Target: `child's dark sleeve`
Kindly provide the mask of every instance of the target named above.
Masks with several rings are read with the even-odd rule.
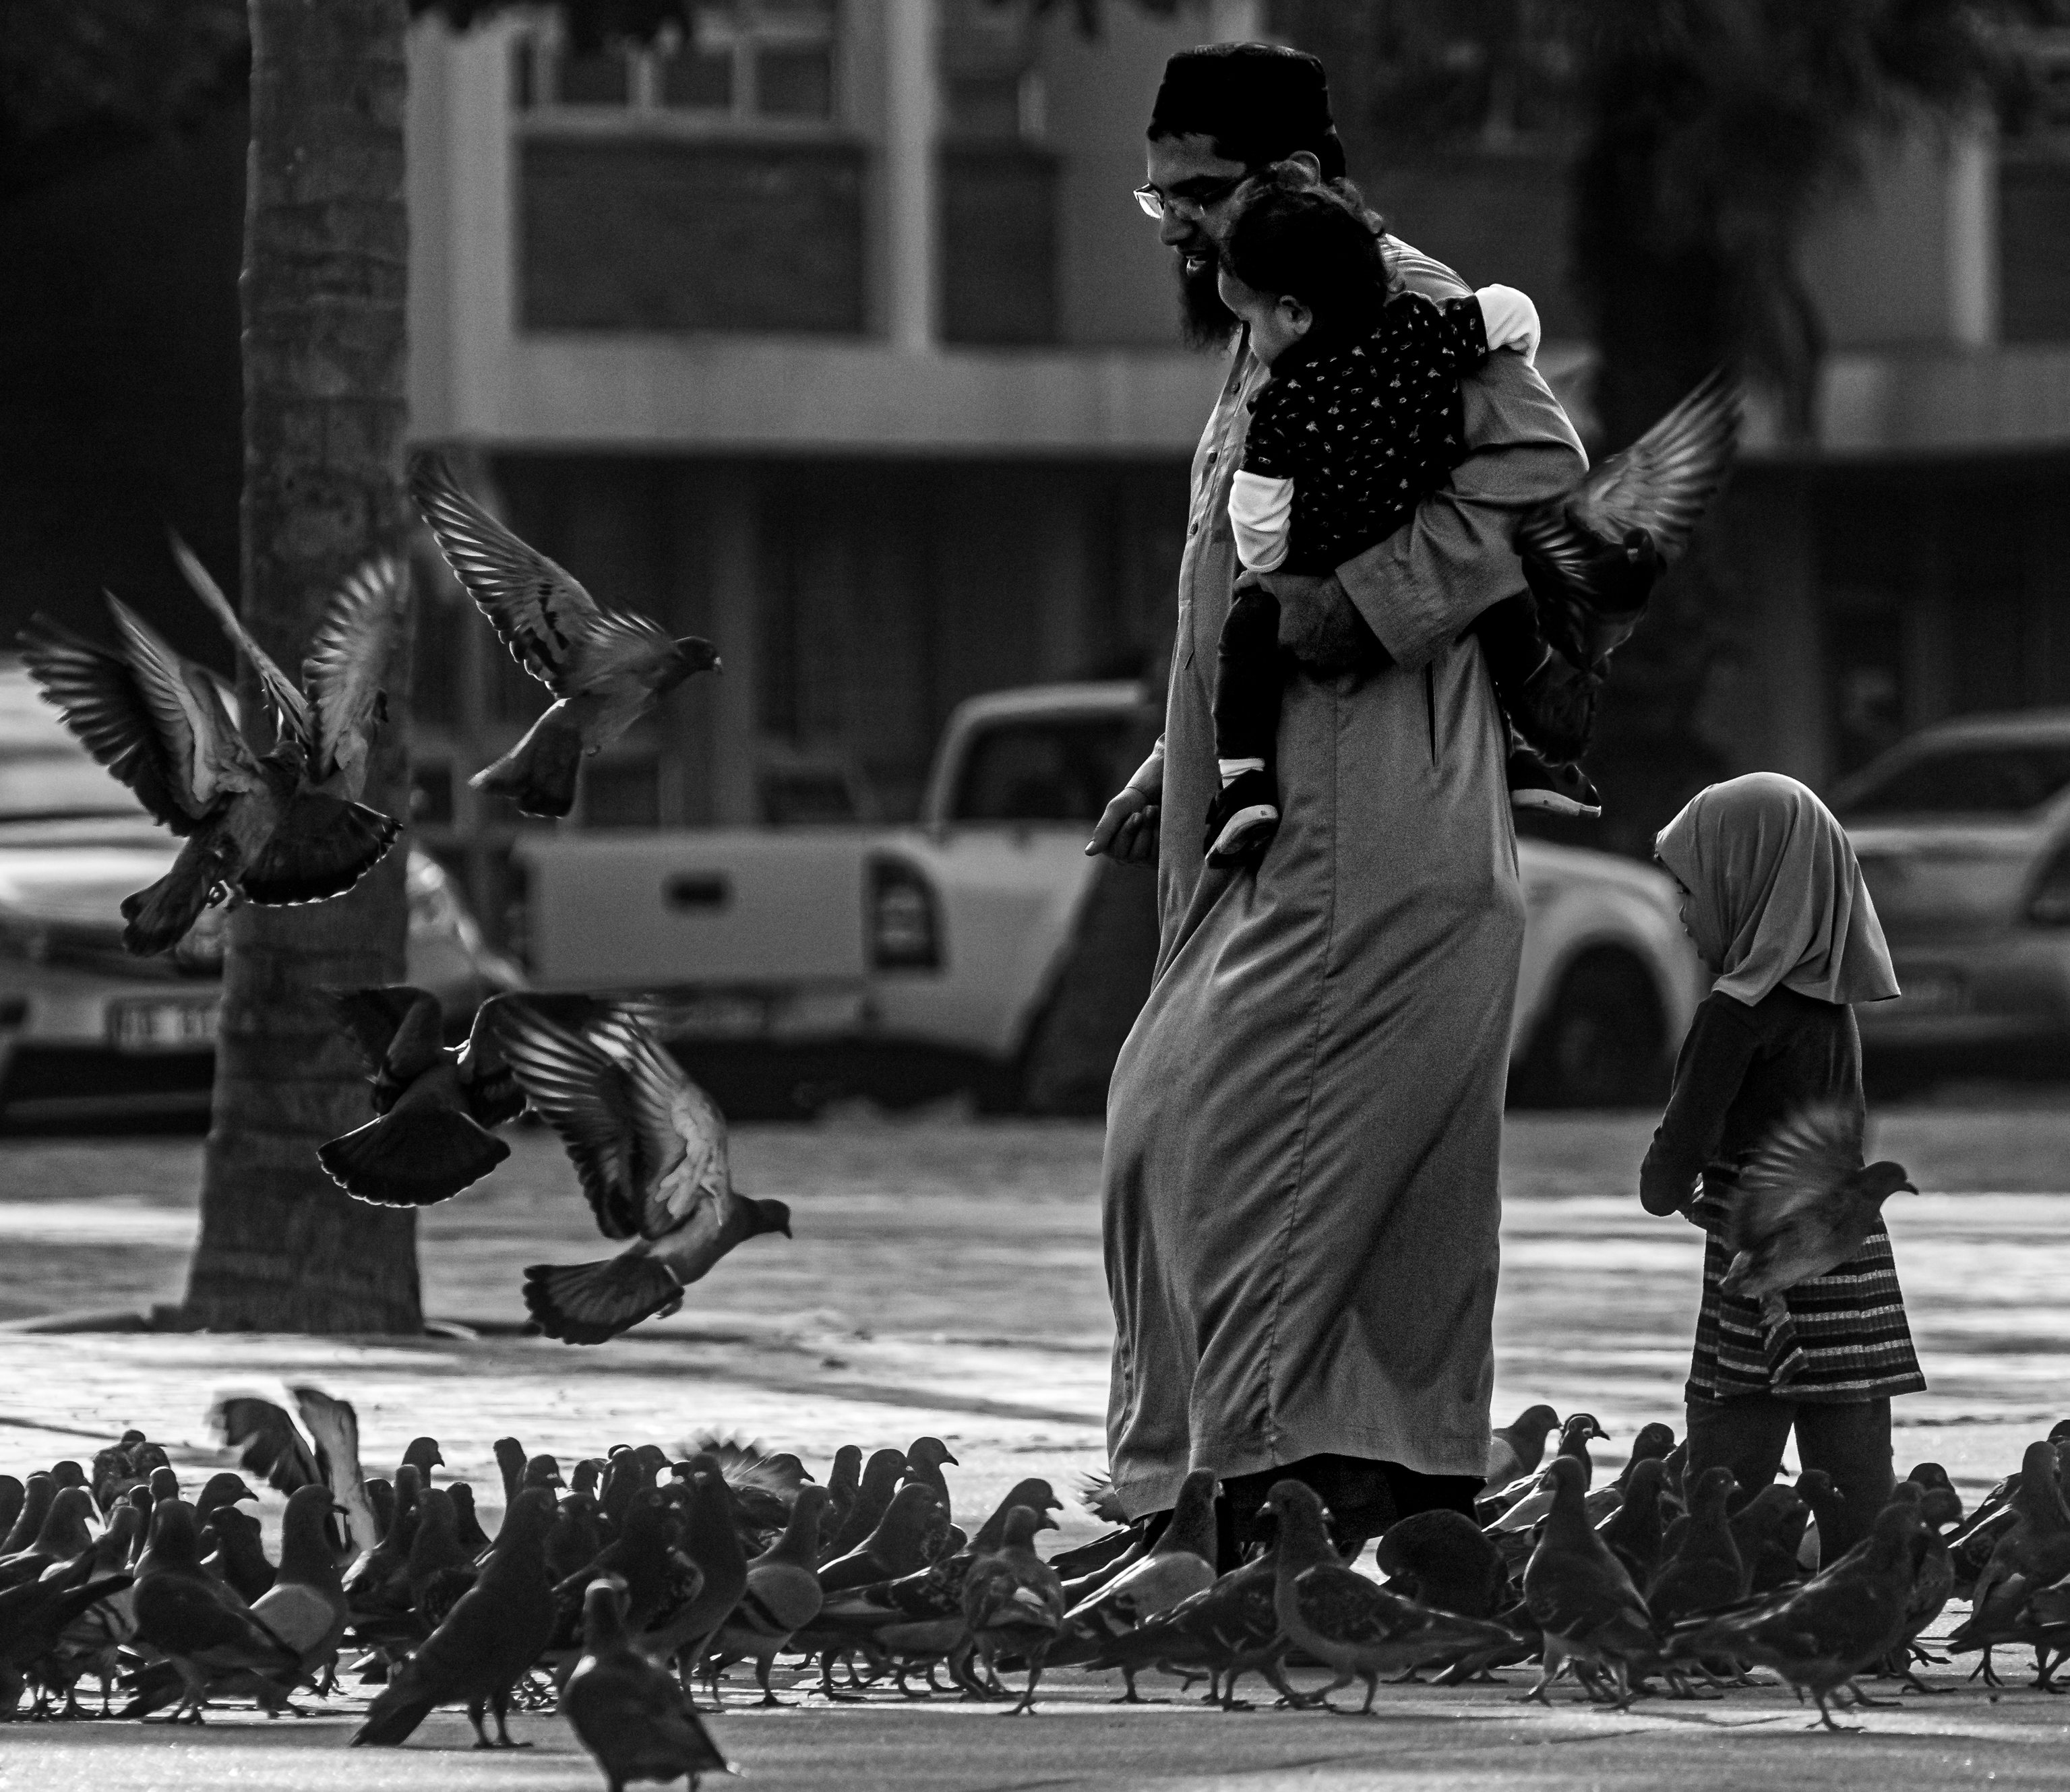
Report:
[[[1438,307],[1436,335],[1445,368],[1454,376],[1462,376],[1479,369],[1490,351],[1481,305],[1477,297],[1471,295],[1445,301]]]
[[[1661,1216],[1684,1210],[1696,1197],[1698,1180],[1716,1155],[1728,1111],[1741,1088],[1758,1039],[1748,1010],[1728,996],[1712,996],[1700,1005],[1677,1059],[1672,1092],[1640,1172],[1641,1202],[1649,1213]]]
[[[1252,399],[1241,469],[1263,478],[1292,478],[1303,471],[1295,444],[1299,426],[1299,415],[1304,405],[1304,389],[1296,379],[1276,379],[1266,386]]]

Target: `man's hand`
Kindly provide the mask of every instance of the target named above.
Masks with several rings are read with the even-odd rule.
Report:
[[[1156,865],[1159,837],[1159,806],[1142,790],[1127,786],[1109,802],[1094,828],[1094,833],[1085,850],[1086,856],[1107,856],[1123,864]]]
[[[1386,662],[1387,656],[1334,573],[1318,575],[1274,573],[1263,581],[1281,605],[1279,643],[1305,671],[1315,677],[1327,677]]]

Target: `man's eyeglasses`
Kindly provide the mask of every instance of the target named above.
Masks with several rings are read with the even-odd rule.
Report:
[[[1169,211],[1198,217],[1229,196],[1248,176],[1247,172],[1225,180],[1195,186],[1193,191],[1167,193],[1149,183],[1131,190],[1142,210],[1148,217],[1161,219]]]

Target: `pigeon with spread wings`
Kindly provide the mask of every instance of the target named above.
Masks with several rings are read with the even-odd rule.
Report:
[[[1634,444],[1589,472],[1571,490],[1527,512],[1515,539],[1547,638],[1578,670],[1594,672],[1636,628],[1659,565],[1678,559],[1731,460],[1737,435],[1741,390],[1723,369],[1715,370]]]
[[[234,719],[214,675],[180,657],[137,615],[109,594],[105,599],[121,645],[113,652],[35,616],[21,636],[25,666],[76,736],[183,845],[172,869],[156,883],[124,899],[125,947],[141,956],[166,951],[184,938],[203,910],[235,894],[265,906],[315,902],[343,894],[386,853],[400,830],[394,819],[353,800],[308,785],[300,739],[284,731],[280,746],[261,757]]]
[[[547,686],[556,699],[510,751],[471,779],[472,786],[514,799],[522,812],[544,817],[564,817],[572,810],[580,760],[613,742],[667,692],[698,671],[720,668],[712,644],[696,637],[671,638],[657,624],[638,614],[606,610],[565,570],[520,540],[458,485],[441,457],[428,454],[418,456],[409,475],[411,493],[444,558],[518,665]]]
[[[1897,1190],[1917,1193],[1902,1165],[1887,1160],[1862,1165],[1863,1130],[1859,1116],[1830,1103],[1803,1110],[1778,1125],[1741,1172],[1733,1189],[1728,1217],[1727,1243],[1735,1254],[1721,1283],[1724,1292],[1763,1302],[1765,1316],[1773,1324],[1785,1316],[1782,1291],[1836,1269],[1857,1254],[1880,1223],[1883,1202]]]
[[[448,1199],[490,1172],[509,1156],[509,1148],[492,1130],[522,1113],[526,1098],[502,1059],[490,1022],[497,996],[481,1004],[466,1041],[451,1048],[444,1044],[444,1012],[436,996],[407,985],[325,992],[330,1004],[358,1046],[372,1073],[373,1120],[317,1148],[318,1159],[330,1177],[356,1197],[377,1205],[416,1207]]]
[[[616,1013],[579,1031],[555,1023],[519,996],[499,1002],[490,1024],[504,1057],[534,1109],[561,1135],[603,1236],[635,1241],[616,1257],[573,1266],[534,1265],[526,1270],[525,1299],[534,1321],[546,1334],[575,1344],[602,1343],[644,1319],[679,1306],[683,1291],[738,1244],[762,1232],[789,1233],[789,1209],[782,1201],[746,1197],[731,1188],[724,1120],[710,1099],[681,1072],[651,1031],[630,1014]]]

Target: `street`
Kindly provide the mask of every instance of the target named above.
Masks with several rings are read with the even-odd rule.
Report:
[[[0,1146],[1,1468],[86,1454],[131,1422],[167,1441],[182,1475],[219,1459],[205,1415],[218,1393],[308,1379],[354,1402],[370,1469],[390,1463],[419,1430],[440,1437],[450,1467],[495,1504],[492,1440],[509,1432],[567,1459],[620,1441],[676,1443],[706,1431],[759,1438],[821,1467],[837,1445],[942,1435],[960,1459],[949,1479],[965,1516],[1026,1474],[1046,1475],[1067,1499],[1100,1463],[1108,1328],[1098,1252],[1098,1127],[853,1114],[812,1127],[740,1129],[734,1143],[740,1185],[792,1203],[797,1238],[753,1240],[696,1291],[682,1312],[608,1347],[581,1350],[516,1335],[522,1265],[600,1246],[554,1136],[519,1130],[510,1162],[489,1183],[425,1217],[421,1247],[428,1311],[454,1335],[381,1342],[21,1328],[41,1324],[108,1326],[176,1295],[192,1232],[201,1147],[192,1139],[12,1140]],[[1959,1694],[1863,1714],[1866,1737],[1817,1737],[1780,1687],[1691,1706],[1649,1700],[1626,1715],[1585,1708],[1563,1687],[1552,1711],[1509,1703],[1528,1681],[1462,1692],[1384,1688],[1381,1720],[1362,1724],[1280,1712],[1228,1718],[1177,1703],[1115,1712],[1107,1679],[1066,1672],[1045,1681],[1041,1720],[1000,1727],[976,1707],[898,1702],[718,1719],[720,1741],[761,1786],[1904,1786],[2059,1784],[2070,1729],[2053,1700],[2019,1692],[1997,1704],[1962,1679],[1969,1663],[1929,1672]],[[2058,1294],[2070,1262],[2060,1221],[2070,1114],[2038,1106],[1889,1111],[1872,1146],[1908,1164],[1926,1193],[1894,1199],[1888,1213],[1930,1393],[1899,1403],[1898,1463],[1941,1460],[1971,1503],[2062,1410],[2070,1363]],[[1679,1420],[1700,1244],[1681,1222],[1648,1221],[1631,1193],[1650,1117],[1520,1115],[1508,1127],[1496,1403],[1501,1417],[1536,1398],[1595,1412],[1610,1435],[1598,1460],[1614,1465],[1647,1418]],[[519,1718],[536,1754],[474,1756],[460,1716],[440,1713],[399,1756],[343,1753],[356,1694],[306,1724],[230,1714],[198,1737],[125,1726],[0,1727],[0,1774],[18,1782],[31,1750],[39,1792],[124,1783],[172,1788],[583,1787],[592,1773],[558,1717]],[[1073,1504],[1060,1544],[1096,1528]]]

